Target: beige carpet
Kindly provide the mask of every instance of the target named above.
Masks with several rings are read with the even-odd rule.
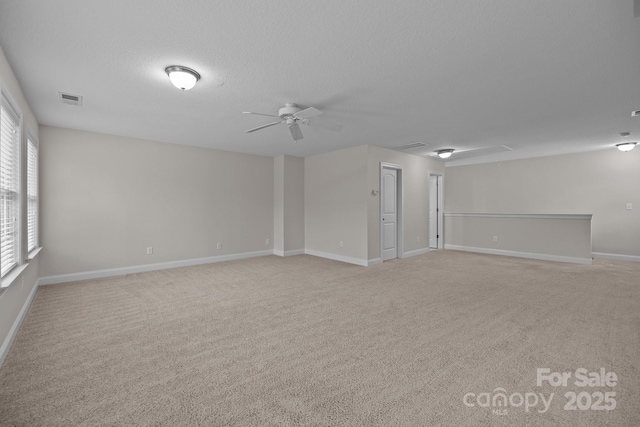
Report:
[[[0,425],[74,425],[339,426],[550,426],[640,426],[640,264],[597,260],[592,267],[445,251],[436,252],[365,268],[308,256],[281,258],[274,256],[50,286],[41,288],[0,372]],[[577,387],[575,370],[615,372],[616,386]],[[572,373],[566,386],[536,385],[536,368]],[[567,392],[582,396],[576,410],[565,410]],[[504,388],[507,407],[491,403]],[[548,400],[551,393],[555,393],[545,413],[540,393]],[[612,405],[612,397],[617,402],[614,410],[590,409]],[[606,392],[615,392],[600,404],[597,400]]]

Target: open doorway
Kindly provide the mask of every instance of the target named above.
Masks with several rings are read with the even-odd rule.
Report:
[[[429,179],[429,247],[435,249],[441,249],[444,247],[443,224],[444,220],[443,203],[443,176],[440,174],[430,174]]]

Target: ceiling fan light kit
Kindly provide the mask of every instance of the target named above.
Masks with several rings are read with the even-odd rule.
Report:
[[[183,91],[192,89],[200,78],[200,74],[194,70],[190,68],[182,66],[173,65],[166,68],[165,71],[169,77],[172,84],[179,89]]]

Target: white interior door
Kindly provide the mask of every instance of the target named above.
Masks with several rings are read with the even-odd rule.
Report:
[[[398,254],[398,230],[397,213],[398,209],[397,202],[397,170],[384,168],[382,170],[382,257],[383,261],[390,259],[397,258]]]
[[[438,242],[439,236],[438,232],[439,202],[438,204],[439,196],[439,175],[430,175],[429,215],[429,248],[438,248]]]

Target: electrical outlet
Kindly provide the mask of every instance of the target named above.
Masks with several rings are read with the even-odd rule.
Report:
[[[632,210],[632,203],[626,203],[626,210]]]
[[[266,240],[266,243],[264,244],[269,245],[270,244],[270,240],[268,237]]]
[[[420,236],[417,236],[417,237],[416,241],[419,242],[420,242]]]
[[[493,236],[493,242],[497,242],[498,240],[498,236]]]
[[[217,249],[220,250],[222,249],[222,245],[221,243],[217,243]]]
[[[146,254],[148,255],[152,255],[153,253],[153,247],[147,247],[146,250]]]
[[[340,242],[339,240],[339,246],[342,247],[344,246],[342,239]]]

